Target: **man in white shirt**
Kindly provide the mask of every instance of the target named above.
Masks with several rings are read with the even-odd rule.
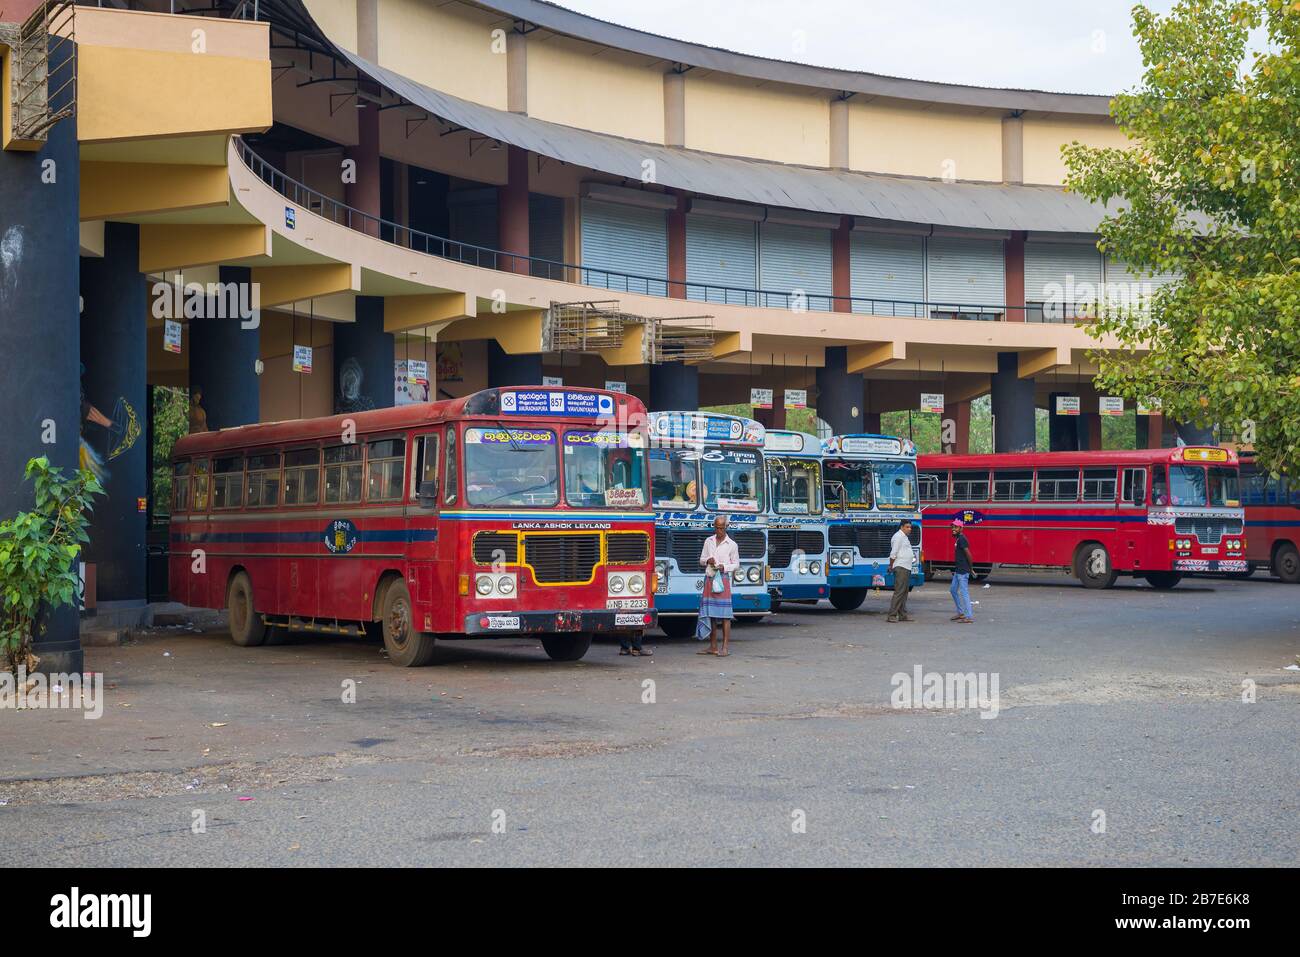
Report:
[[[906,604],[910,587],[910,578],[915,558],[910,538],[913,522],[904,518],[891,540],[888,569],[892,572],[894,589],[887,622],[892,623],[913,621],[913,617],[907,614]]]
[[[706,574],[701,599],[700,617],[710,621],[710,648],[696,652],[724,657],[729,655],[730,626],[733,615],[731,587],[733,574],[739,567],[738,545],[727,533],[727,518],[723,515],[717,515],[714,522],[715,534],[704,541],[699,563],[705,570]],[[717,645],[717,634],[720,623],[722,634],[721,651]],[[712,585],[716,577],[722,586],[721,591],[715,592]]]

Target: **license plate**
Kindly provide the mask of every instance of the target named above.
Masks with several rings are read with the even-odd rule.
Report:
[[[615,615],[615,626],[640,626],[644,624],[644,616],[640,614],[619,613]]]
[[[611,599],[607,599],[607,609],[644,609],[648,608],[648,598],[633,598]]]
[[[518,630],[520,627],[520,616],[488,616],[488,626],[489,630]]]

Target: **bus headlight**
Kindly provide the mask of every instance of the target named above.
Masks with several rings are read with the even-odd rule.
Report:
[[[762,577],[761,569],[757,566],[750,566],[746,572],[746,576],[749,582],[756,583],[760,581]]]
[[[643,593],[645,589],[645,582],[643,576],[639,573],[635,573],[627,576],[627,586],[629,591],[633,594],[639,595]]]
[[[745,580],[744,568],[737,568],[732,574],[733,583],[738,584],[743,584]]]
[[[509,575],[503,575],[497,579],[497,588],[501,595],[511,595],[515,590],[515,584],[513,576]]]
[[[621,575],[611,574],[608,579],[608,589],[611,594],[619,594],[623,592],[625,587],[625,578]]]
[[[667,576],[667,565],[663,562],[658,562],[655,567],[655,574],[659,580],[664,580]]]
[[[820,561],[814,561],[809,564],[809,573],[815,576],[821,574],[822,570],[822,566]]]
[[[808,574],[810,571],[810,567],[809,563],[805,561],[801,561],[798,565],[798,570],[800,574]]]
[[[487,596],[493,591],[493,581],[489,575],[479,575],[476,579],[475,586],[476,592],[481,596]]]

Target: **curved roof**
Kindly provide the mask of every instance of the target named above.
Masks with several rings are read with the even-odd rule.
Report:
[[[803,64],[744,54],[656,35],[591,17],[541,0],[471,0],[474,4],[567,36],[676,63],[756,79],[884,97],[961,106],[1104,116],[1109,112],[1109,96],[980,87],[924,81]]]

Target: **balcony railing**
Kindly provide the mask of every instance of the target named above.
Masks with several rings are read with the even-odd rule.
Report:
[[[1017,320],[1043,321],[1042,304],[1023,306],[969,302],[905,300],[833,295],[797,290],[777,291],[652,277],[586,265],[572,264],[479,246],[417,230],[346,205],[294,179],[267,163],[241,137],[234,137],[240,157],[249,170],[288,201],[327,220],[406,249],[476,266],[609,290],[719,304],[815,312],[842,312],[900,318],[947,318],[1004,322],[1009,315]]]

